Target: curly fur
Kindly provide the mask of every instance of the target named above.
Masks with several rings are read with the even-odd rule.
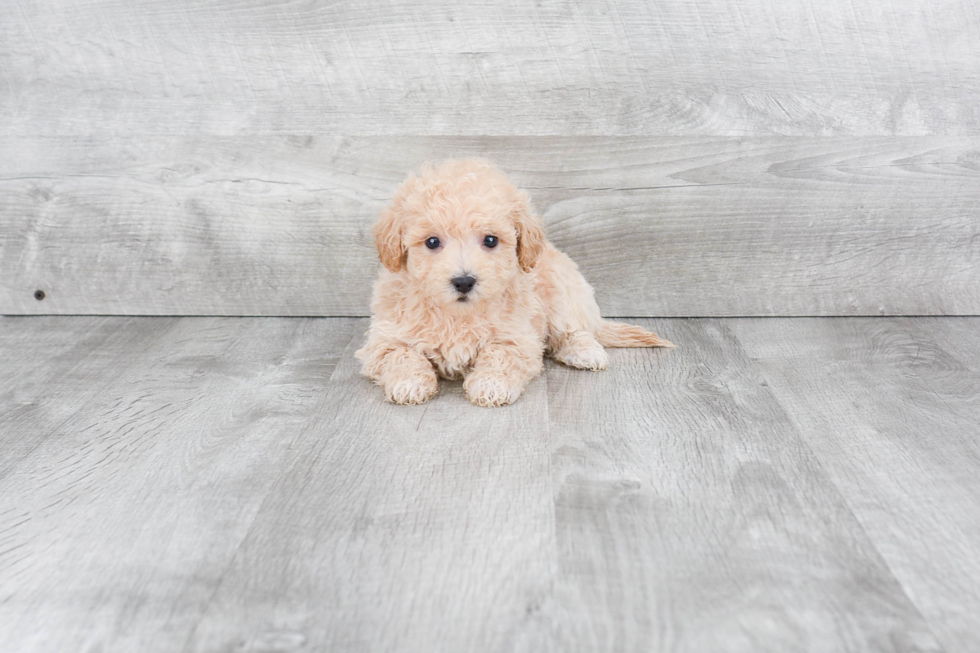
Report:
[[[540,218],[532,212],[527,195],[510,184],[504,175],[484,160],[465,160],[424,167],[398,187],[390,205],[384,209],[374,229],[375,245],[384,268],[374,285],[371,322],[365,345],[355,354],[363,364],[363,374],[379,384],[388,400],[400,404],[422,404],[438,392],[438,377],[463,380],[468,399],[481,406],[498,406],[515,402],[531,379],[541,372],[545,353],[574,368],[604,370],[609,360],[603,347],[672,347],[671,343],[637,326],[603,321],[591,289],[574,262],[547,241]],[[457,292],[450,280],[463,275],[473,276],[477,283],[468,294]],[[485,247],[484,238],[491,234],[499,239],[495,248]],[[424,242],[433,236],[441,240],[438,249],[429,249]]]

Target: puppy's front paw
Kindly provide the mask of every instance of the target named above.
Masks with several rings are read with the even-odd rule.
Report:
[[[404,405],[411,404],[423,404],[438,392],[438,381],[436,375],[431,375],[414,375],[385,383],[384,388],[386,399],[391,402]]]
[[[497,407],[513,403],[520,395],[523,388],[495,374],[476,372],[470,374],[464,382],[464,389],[471,402],[483,407]]]

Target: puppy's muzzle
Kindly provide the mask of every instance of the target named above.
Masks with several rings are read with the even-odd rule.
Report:
[[[477,280],[471,276],[467,275],[465,276],[461,276],[451,279],[451,283],[458,292],[464,295],[470,292],[475,285]]]

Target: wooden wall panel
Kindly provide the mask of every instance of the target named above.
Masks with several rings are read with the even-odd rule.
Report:
[[[665,138],[585,137],[305,137],[272,135],[248,138],[229,136],[187,137],[159,136],[106,140],[88,137],[8,137],[0,142],[0,313],[295,315],[365,315],[377,262],[369,234],[371,222],[406,172],[425,160],[477,155],[494,159],[532,196],[553,241],[580,263],[606,314],[631,316],[980,314],[980,141],[960,138],[916,137],[813,138],[803,137],[687,137]],[[33,298],[37,288],[48,294],[42,302]]]
[[[578,259],[610,315],[974,314],[980,310],[977,240],[980,124],[980,2],[976,0],[853,2],[705,2],[625,0],[466,3],[432,0],[321,3],[212,0],[10,0],[0,19],[0,313],[364,315],[375,268],[367,227],[400,178],[423,160],[480,154],[496,161],[532,192],[556,243]]]
[[[208,0],[7,0],[0,26],[0,123],[9,134],[199,134],[310,133],[486,135],[925,135],[976,135],[980,129],[980,18],[976,0],[766,1],[609,0],[465,2],[446,0],[390,0],[386,2],[295,2]]]

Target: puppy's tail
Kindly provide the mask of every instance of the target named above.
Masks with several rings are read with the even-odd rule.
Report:
[[[639,326],[605,320],[600,323],[595,335],[600,344],[606,347],[620,348],[643,347],[656,347],[675,348],[674,344]]]

